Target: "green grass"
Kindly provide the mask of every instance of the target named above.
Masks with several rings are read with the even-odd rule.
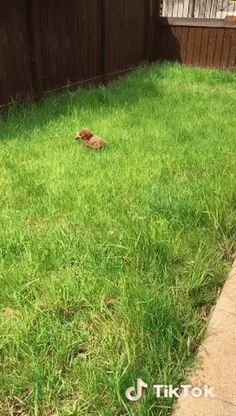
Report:
[[[185,379],[205,330],[207,315],[228,272],[236,234],[236,170],[235,143],[236,73],[191,69],[177,65],[162,64],[141,69],[111,86],[72,93],[13,110],[0,124],[0,305],[0,415],[52,416],[77,415],[82,416],[167,415],[171,414],[172,402],[168,400],[156,400],[151,390],[139,405],[130,405],[125,397],[125,391],[140,377],[149,384],[178,384]],[[86,127],[90,128],[110,142],[107,150],[99,153],[87,149],[74,140],[75,132]]]

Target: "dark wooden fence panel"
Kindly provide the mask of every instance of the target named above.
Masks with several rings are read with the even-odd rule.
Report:
[[[108,75],[126,70],[129,68],[136,66],[140,63],[145,61],[147,56],[148,14],[150,0],[106,0],[106,6],[107,10],[106,13],[108,17],[106,24],[106,52],[107,62],[106,66]]]
[[[43,84],[43,88],[46,92],[69,85],[79,83],[82,81],[101,77],[103,69],[102,62],[101,13],[100,0],[41,0],[40,5],[39,22],[40,34],[38,38],[41,44],[41,50],[40,55]]]
[[[14,100],[22,99],[28,97],[32,91],[32,80],[31,67],[30,48],[28,27],[27,0],[10,0],[6,1],[2,0],[0,2],[0,106]]]
[[[236,70],[236,25],[219,21],[195,19],[167,19],[163,18],[159,20],[159,27],[156,38],[156,59],[163,60],[177,61],[189,65],[205,67],[226,68],[232,70]]]

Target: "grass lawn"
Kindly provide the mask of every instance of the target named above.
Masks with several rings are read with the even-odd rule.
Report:
[[[0,120],[0,356],[0,415],[29,416],[82,416],[169,415],[173,404],[169,399],[156,400],[151,389],[140,404],[131,405],[125,397],[125,390],[141,378],[148,384],[177,384],[185,380],[204,332],[209,311],[228,272],[236,234],[236,160],[235,155],[236,133],[236,73],[185,68],[179,65],[163,64],[141,69],[111,86],[71,93],[11,111],[6,120]],[[90,151],[74,140],[75,132],[86,127],[108,140],[110,146],[103,152]]]

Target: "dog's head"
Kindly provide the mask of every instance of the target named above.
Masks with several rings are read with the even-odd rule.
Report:
[[[78,140],[80,139],[85,140],[89,140],[92,136],[93,138],[93,133],[88,129],[86,129],[76,134],[76,139]]]

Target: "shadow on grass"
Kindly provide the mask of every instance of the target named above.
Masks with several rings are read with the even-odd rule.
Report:
[[[163,96],[165,92],[161,83],[163,78],[167,76],[173,65],[163,64],[161,65],[153,65],[138,69],[125,77],[111,83],[106,87],[101,85],[88,89],[82,89],[72,92],[61,94],[48,98],[36,103],[28,103],[15,106],[10,109],[0,120],[0,141],[8,141],[23,135],[25,139],[29,140],[36,130],[44,129],[51,123],[56,123],[62,119],[66,119],[74,114],[84,113],[88,113],[92,110],[94,114],[101,113],[101,107],[105,112],[114,108],[118,111],[126,106],[133,106],[141,99],[151,99]]]

